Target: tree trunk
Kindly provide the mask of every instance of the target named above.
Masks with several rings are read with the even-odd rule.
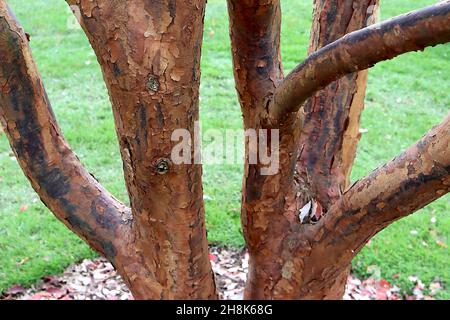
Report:
[[[358,134],[359,115],[362,109],[367,75],[367,70],[356,74],[350,74],[319,92],[307,102],[299,117],[294,113],[277,125],[280,131],[280,172],[273,176],[261,177],[258,167],[247,164],[243,190],[242,211],[243,226],[250,257],[250,271],[245,296],[252,299],[271,298],[338,298],[343,294],[349,267],[348,262],[334,270],[327,271],[314,265],[308,271],[307,258],[314,244],[304,236],[307,226],[298,224],[298,211],[310,201],[317,203],[326,211],[330,203],[341,195],[346,183],[356,149]],[[229,1],[229,5],[235,76],[244,117],[245,128],[265,127],[268,123],[260,123],[267,106],[267,99],[280,82],[282,75],[280,63],[273,63],[280,60],[279,41],[280,10],[278,1]],[[378,5],[377,1],[314,1],[314,19],[311,35],[310,54],[349,32],[363,28],[372,21]],[[323,286],[315,284],[319,279]],[[333,262],[323,264],[331,266]]]
[[[179,127],[194,132],[194,121],[198,120],[199,70],[205,1],[200,0],[189,2],[168,0],[151,6],[148,1],[99,1],[67,1],[81,16],[81,23],[97,55],[109,93],[114,114],[127,186],[130,198],[132,216],[126,236],[128,244],[117,240],[125,248],[120,249],[111,243],[106,250],[98,250],[108,257],[118,269],[136,298],[159,299],[208,299],[216,297],[216,289],[209,259],[205,227],[201,175],[201,165],[173,165],[170,160],[172,146],[171,132]],[[27,165],[54,162],[51,151],[33,141],[46,140],[46,131],[56,127],[53,121],[48,125],[37,120],[35,125],[27,121],[26,135],[15,134],[17,128],[23,127],[18,121],[12,126],[12,120],[17,117],[19,121],[23,113],[32,114],[15,108],[16,101],[11,97],[4,116],[11,137],[15,136],[19,143],[28,143],[24,149],[33,153],[23,166],[49,183],[55,183],[53,198],[63,196],[57,185],[80,178],[82,174],[67,168],[72,176],[64,177],[55,169],[44,171]],[[15,56],[23,56],[22,70],[4,70],[3,75],[21,81],[28,68],[32,70],[34,78],[22,88],[10,87],[9,91],[19,94],[25,108],[31,108],[34,101],[52,113],[34,65],[30,65],[31,58],[23,33],[19,36],[13,32],[19,28],[11,19],[4,20],[4,31],[20,43],[15,46],[25,51]],[[99,191],[83,190],[89,197],[87,207],[96,205],[97,210],[108,211],[101,200],[90,200],[91,194]],[[88,173],[83,173],[88,181],[79,184],[98,188]],[[78,204],[74,188],[67,186],[74,194],[67,202]],[[24,159],[19,146],[12,144],[19,159]],[[2,0],[2,16],[9,16]],[[50,159],[39,159],[41,153],[47,153]],[[57,147],[67,145],[51,139]],[[2,57],[7,56],[8,48],[3,47]],[[35,116],[46,121],[50,115]],[[30,131],[30,127],[35,127],[43,132]],[[8,81],[7,87],[14,85],[14,81]],[[52,135],[60,138],[59,130]],[[13,59],[9,67],[16,67]]]
[[[245,128],[258,128],[279,129],[280,140],[279,155],[279,172],[270,176],[261,175],[259,166],[249,164],[247,159],[243,188],[242,211],[243,229],[250,256],[249,272],[245,296],[250,299],[334,299],[342,297],[351,261],[360,248],[349,243],[345,246],[336,245],[336,252],[330,253],[330,243],[324,240],[330,237],[335,241],[341,231],[328,228],[323,222],[344,214],[339,208],[331,206],[352,192],[345,195],[359,137],[359,120],[363,107],[367,75],[367,71],[353,72],[367,68],[372,58],[371,53],[388,58],[397,55],[390,47],[394,42],[395,27],[405,27],[397,35],[399,46],[416,49],[428,41],[449,37],[449,33],[440,29],[448,18],[436,19],[430,31],[431,37],[426,39],[413,36],[419,29],[414,22],[419,21],[425,27],[425,18],[435,14],[427,11],[403,17],[399,20],[385,23],[382,28],[365,29],[346,38],[340,38],[350,32],[363,28],[376,20],[378,1],[314,1],[314,20],[311,34],[310,57],[285,78],[280,80],[279,29],[279,1],[229,1],[230,28],[236,84],[244,116]],[[375,225],[368,225],[373,231],[368,235],[362,231],[352,230],[355,236],[373,236],[378,230]],[[379,43],[380,49],[364,55],[369,43]],[[308,211],[308,216],[299,220],[299,212]],[[335,82],[334,72],[345,75]],[[305,100],[321,88],[317,93],[302,105]],[[346,219],[341,227],[345,230]]]
[[[450,0],[369,27],[375,22],[378,0],[315,0],[309,57],[284,78],[280,50],[281,9],[279,0],[228,0],[234,73],[245,129],[257,130],[257,147],[248,138],[242,193],[242,226],[250,257],[245,297],[249,299],[339,299],[343,295],[351,261],[369,239],[392,222],[417,210],[450,191],[450,116],[402,154],[351,186],[349,179],[359,137],[359,121],[363,106],[368,68],[380,61],[408,52],[450,41]],[[106,191],[82,165],[65,140],[57,124],[28,44],[28,39],[4,1],[0,1],[0,120],[23,171],[46,206],[67,226],[112,262],[137,299],[217,299],[217,293],[208,253],[202,187],[202,166],[195,163],[174,163],[171,154],[178,141],[171,141],[174,129],[186,129],[193,138],[198,117],[200,64],[205,0],[173,0],[147,1],[67,0],[80,22],[98,58],[111,101],[131,208],[126,207]],[[264,155],[276,156],[276,163],[266,163]],[[192,161],[198,158],[195,148],[188,153]]]
[[[171,140],[171,132],[178,128],[184,128],[194,133],[194,122],[198,120],[199,72],[205,0],[197,0],[188,2],[168,0],[152,4],[147,1],[120,2],[116,1],[68,1],[73,5],[78,5],[81,13],[81,23],[99,60],[111,99],[134,221],[134,251],[133,260],[125,262],[124,271],[134,295],[138,298],[168,299],[175,298],[207,299],[216,297],[213,275],[208,257],[201,176],[201,165],[173,165],[170,160],[171,151],[174,144]]]

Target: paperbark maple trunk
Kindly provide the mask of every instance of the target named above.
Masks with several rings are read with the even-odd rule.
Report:
[[[425,46],[450,41],[448,2],[388,21],[377,27],[369,28],[343,36],[375,22],[378,5],[376,0],[335,1],[319,0],[314,1],[314,14],[309,57],[284,79],[280,70],[279,45],[279,27],[280,22],[279,1],[252,0],[238,1],[229,0],[230,30],[236,83],[243,112],[245,128],[257,128],[280,129],[280,172],[271,176],[262,176],[259,171],[261,165],[248,164],[248,153],[243,188],[242,211],[243,228],[250,255],[250,264],[245,296],[250,299],[338,299],[343,295],[351,261],[360,248],[345,239],[358,239],[361,246],[380,229],[375,224],[366,226],[367,230],[358,230],[355,223],[348,236],[346,226],[352,219],[337,219],[345,214],[345,206],[336,206],[357,193],[357,198],[373,201],[374,194],[354,192],[354,187],[346,193],[359,135],[359,121],[363,106],[368,71],[352,72],[362,70],[381,60],[388,59],[402,52],[420,49]],[[431,193],[445,194],[449,188],[444,177],[448,176],[448,167],[440,165],[432,179],[435,184]],[[303,209],[310,212],[304,222],[299,216]],[[335,237],[342,233],[347,235],[340,242]],[[370,44],[374,50],[367,50]],[[428,193],[426,198],[434,198]],[[385,227],[392,219],[385,222]]]
[[[330,202],[340,195],[339,187],[344,188],[357,146],[349,145],[349,140],[357,140],[359,117],[363,103],[367,72],[363,71],[359,74],[349,75],[319,93],[306,104],[299,118],[295,112],[276,125],[280,130],[280,172],[272,176],[261,177],[258,167],[247,164],[243,190],[242,211],[243,226],[250,255],[250,269],[245,296],[250,299],[285,298],[338,298],[342,296],[348,271],[348,264],[337,266],[335,271],[305,266],[305,259],[312,249],[312,242],[304,236],[307,225],[298,225],[298,213],[301,207],[311,200],[321,203],[325,211]],[[245,128],[265,127],[264,113],[271,95],[282,80],[282,74],[279,65],[274,65],[273,61],[279,61],[279,34],[280,17],[278,1],[230,1],[229,5],[235,76],[244,117]],[[310,53],[352,31],[363,28],[372,21],[378,5],[377,1],[314,1],[314,19],[311,35]],[[327,259],[325,249],[323,259]],[[315,284],[320,280],[320,288]]]
[[[322,204],[326,208],[341,195],[348,185],[352,166],[360,136],[359,129],[360,114],[363,110],[368,71],[364,70],[356,73],[351,73],[334,82],[318,92],[306,102],[302,110],[304,119],[302,125],[302,137],[299,143],[300,154],[297,163],[297,171],[302,181],[305,181]],[[327,45],[337,40],[346,34],[363,28],[376,22],[379,0],[365,1],[334,1],[316,0],[314,4],[313,23],[310,39],[309,54],[313,53]]]
[[[134,222],[133,254],[128,261],[123,261],[125,275],[136,298],[169,299],[183,298],[204,299],[216,297],[214,280],[208,255],[204,214],[201,172],[201,165],[175,165],[170,162],[171,151],[175,143],[171,139],[171,134],[175,129],[182,128],[194,133],[194,123],[198,118],[198,105],[200,72],[199,68],[203,30],[205,0],[183,1],[168,0],[155,2],[143,1],[69,1],[81,15],[81,24],[99,60],[111,99]]]
[[[450,191],[450,116],[402,154],[349,187],[349,178],[359,136],[359,120],[363,105],[368,66],[403,53],[450,41],[450,0],[445,1],[372,27],[363,28],[374,22],[379,0],[315,0],[309,57],[287,76],[283,76],[280,49],[281,10],[279,0],[228,0],[234,72],[245,129],[266,129],[268,137],[258,136],[260,146],[270,150],[271,142],[279,137],[278,170],[264,174],[267,164],[261,160],[261,152],[247,144],[242,196],[242,225],[250,256],[250,265],[245,297],[252,299],[337,299],[342,298],[351,260],[371,237],[392,222],[413,212]],[[4,1],[0,0],[0,120],[21,167],[42,200],[62,222],[113,263],[137,299],[216,299],[217,294],[207,246],[200,164],[172,164],[171,153],[176,141],[170,140],[174,129],[187,129],[193,135],[198,114],[200,60],[205,0],[122,1],[116,0],[67,0],[80,22],[97,56],[111,100],[131,208],[125,206],[108,193],[82,165],[63,137],[52,111],[28,44],[28,39]],[[248,160],[256,154],[256,164]],[[191,158],[197,158],[193,148]]]
[[[83,169],[64,141],[56,125],[40,79],[33,63],[25,35],[1,0],[1,8],[2,38],[2,78],[3,82],[2,119],[18,158],[36,190],[54,213],[82,235],[89,233],[89,243],[113,262],[137,299],[212,299],[217,297],[213,274],[208,255],[202,190],[201,165],[175,165],[170,162],[171,149],[176,142],[171,141],[171,132],[179,127],[194,132],[194,121],[198,120],[199,72],[205,1],[195,0],[190,2],[170,0],[151,3],[147,1],[92,1],[68,0],[69,4],[77,16],[98,58],[111,100],[131,207],[132,218],[127,216],[127,230],[118,238],[112,233],[121,222],[114,211],[126,210],[98,186],[97,182]],[[99,217],[88,215],[100,211]]]
[[[284,253],[285,239],[295,225],[300,202],[297,198],[298,187],[293,174],[297,152],[296,144],[300,133],[297,116],[293,114],[280,126],[279,171],[273,175],[261,175],[262,164],[249,164],[251,149],[247,143],[246,148],[246,159],[242,195],[242,211],[241,216],[244,235],[249,252],[249,269],[245,298],[254,299],[277,298],[276,288],[284,290],[284,284],[277,287],[277,283],[281,280],[281,271],[286,259],[284,255],[290,256],[289,252]],[[281,10],[279,1],[228,0],[228,6],[230,21],[230,30],[236,85],[242,109],[245,129],[266,129],[265,116],[267,103],[283,78],[280,50],[280,28]],[[297,241],[294,233],[292,241]]]

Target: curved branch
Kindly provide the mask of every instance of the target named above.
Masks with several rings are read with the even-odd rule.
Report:
[[[450,1],[445,1],[416,11],[402,15],[389,20],[348,34],[311,55],[301,64],[296,67],[276,90],[268,110],[271,119],[278,120],[293,112],[297,112],[305,100],[318,90],[347,74],[366,69],[381,61],[390,59],[407,52],[421,50],[428,46],[433,46],[450,41]]]
[[[62,222],[86,241],[95,249],[114,262],[118,247],[127,245],[121,242],[131,226],[128,222],[129,210],[104,189],[84,168],[63,137],[57,124],[36,66],[33,60],[26,35],[4,1],[0,1],[0,56],[2,60],[0,66],[0,119],[20,165],[36,191],[44,203]]]
[[[184,163],[176,164],[169,161],[174,143],[169,132],[181,127],[194,133],[199,114],[200,59],[202,43],[205,0],[171,0],[151,1],[145,0],[123,1],[95,0],[66,0],[77,17],[97,57],[111,101],[122,158],[125,178],[134,220],[133,244],[128,257],[123,258],[121,262],[125,269],[121,273],[124,278],[128,278],[129,286],[135,298],[202,299],[217,299],[216,287],[208,253],[201,173],[201,167]]]
[[[330,210],[324,221],[326,229],[335,230],[333,242],[343,248],[347,247],[356,252],[374,235],[391,223],[400,218],[410,214],[441,197],[450,191],[450,113],[442,123],[431,130],[420,140],[397,157],[354,184]]]

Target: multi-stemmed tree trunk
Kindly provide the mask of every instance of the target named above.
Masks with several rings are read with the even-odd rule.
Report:
[[[285,77],[283,73],[280,51],[281,8],[279,0],[228,0],[235,80],[246,129],[279,130],[279,170],[273,174],[262,174],[263,163],[249,163],[251,150],[248,145],[242,194],[242,225],[250,256],[250,265],[245,297],[252,299],[341,299],[352,259],[372,236],[392,222],[413,212],[450,191],[450,116],[397,157],[350,186],[349,177],[359,138],[359,120],[363,107],[368,67],[401,54],[450,41],[450,0],[374,25],[379,0],[315,0],[309,57]],[[126,207],[106,191],[83,167],[64,139],[53,114],[28,44],[28,39],[4,1],[0,1],[0,120],[21,166],[41,199],[62,222],[113,263],[137,299],[216,299],[217,293],[208,255],[200,164],[173,164],[170,151],[177,142],[171,141],[172,130],[183,127],[193,134],[198,116],[200,64],[205,0],[67,0],[80,22],[97,56],[111,100],[131,208]]]

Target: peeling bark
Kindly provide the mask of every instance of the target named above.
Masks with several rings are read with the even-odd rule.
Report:
[[[450,1],[443,1],[429,7],[405,14],[351,33],[315,52],[289,74],[274,94],[273,101],[269,107],[269,113],[276,119],[289,113],[298,111],[302,103],[316,91],[322,88],[340,77],[353,72],[366,69],[381,61],[391,59],[406,52],[422,50],[426,47],[445,43],[450,41]]]
[[[307,100],[301,111],[303,120],[302,125],[302,135],[298,145],[301,150],[297,164],[297,171],[298,179],[305,182],[326,211],[331,203],[337,199],[347,187],[360,136],[359,129],[360,116],[363,110],[367,77],[367,69],[361,72],[349,74],[332,83]],[[325,46],[337,40],[348,33],[361,29],[375,22],[377,18],[378,0],[333,1],[323,0],[317,0],[314,4],[313,23],[310,42],[309,54],[316,52]]]
[[[359,120],[363,107],[367,71],[362,71],[379,61],[392,58],[403,53],[450,41],[450,0],[367,28],[374,20],[378,0],[316,0],[309,57],[284,79],[280,51],[281,8],[279,0],[228,0],[234,73],[245,129],[279,130],[279,171],[272,175],[262,175],[263,163],[250,164],[248,160],[254,152],[247,143],[242,195],[242,225],[250,256],[249,272],[245,295],[249,299],[338,299],[342,297],[352,258],[373,235],[394,221],[411,213],[450,191],[450,116],[402,154],[348,188],[348,181],[359,137]],[[0,119],[20,165],[41,199],[62,222],[113,263],[137,299],[217,299],[217,294],[208,254],[200,165],[175,165],[170,160],[173,130],[180,128],[194,132],[194,123],[198,118],[200,60],[205,2],[201,0],[120,1],[116,0],[66,0],[72,9],[80,15],[80,22],[98,58],[111,101],[131,208],[126,207],[112,196],[87,172],[62,136],[31,54],[27,38],[3,0],[0,2]]]
[[[274,175],[261,175],[262,164],[248,164],[250,149],[246,146],[246,161],[242,193],[242,211],[241,216],[244,235],[249,251],[249,272],[245,296],[250,299],[262,299],[272,297],[274,288],[280,277],[284,259],[280,256],[283,249],[283,239],[289,232],[290,226],[296,224],[296,214],[299,204],[296,198],[297,188],[293,173],[297,151],[296,144],[300,132],[296,115],[292,115],[280,129],[280,171]],[[239,1],[229,0],[228,5],[235,80],[244,120],[244,128],[258,129],[269,128],[265,120],[266,106],[283,76],[280,52],[280,1]]]
[[[323,241],[332,247],[339,246],[339,251],[344,253],[339,259],[349,258],[357,253],[370,238],[393,222],[414,212],[450,192],[450,115],[448,115],[441,124],[433,128],[420,140],[391,161],[375,170],[368,176],[356,182],[330,210],[331,214],[324,219],[323,226],[325,230],[334,230],[332,238],[325,233]]]
[[[199,67],[203,30],[204,0],[185,1],[173,0],[150,2],[141,0],[128,2],[120,1],[79,1],[67,1],[71,6],[77,6],[81,14],[81,24],[98,58],[110,96],[119,140],[131,207],[136,224],[134,249],[136,253],[131,261],[126,262],[125,270],[134,296],[138,298],[168,299],[181,298],[204,299],[216,297],[213,275],[208,257],[201,176],[202,172],[200,165],[174,165],[169,162],[172,147],[171,132],[179,127],[194,132],[194,121],[198,120],[198,105],[200,72]],[[161,165],[167,167],[164,173],[158,170]]]
[[[448,41],[448,20],[445,3],[382,24],[380,28],[373,27],[354,32],[339,40],[345,34],[362,28],[374,22],[376,18],[377,1],[356,1],[350,2],[316,1],[315,14],[310,51],[318,50],[283,80],[278,68],[271,68],[276,77],[258,78],[258,63],[251,63],[255,52],[264,47],[260,43],[271,43],[268,52],[272,51],[272,57],[279,56],[279,42],[272,40],[279,38],[279,29],[268,27],[279,24],[279,15],[262,15],[254,14],[280,5],[274,1],[250,1],[251,11],[248,2],[237,4],[229,0],[230,28],[236,84],[243,113],[245,128],[276,128],[280,130],[280,173],[266,178],[258,173],[259,166],[247,164],[244,178],[242,208],[242,221],[246,242],[249,248],[250,264],[245,296],[249,299],[336,299],[342,297],[351,260],[339,260],[339,256],[345,248],[339,248],[335,254],[329,254],[328,243],[321,241],[325,233],[333,237],[333,232],[310,220],[301,221],[298,217],[300,208],[316,208],[316,222],[327,212],[331,205],[340,199],[347,185],[359,135],[359,119],[363,108],[367,71],[350,74],[336,82],[310,100],[300,114],[296,113],[304,101],[298,98],[305,92],[304,99],[333,81],[345,74],[364,69],[364,59],[373,60],[389,57],[424,46]],[[391,44],[400,36],[396,25],[402,25],[402,42],[392,50]],[[426,27],[432,36],[424,36],[425,32],[414,34],[413,28]],[[366,54],[369,42],[372,48],[377,40],[380,46]],[[433,25],[429,22],[438,11],[440,16]],[[293,110],[284,108],[286,99]],[[334,68],[345,68],[345,72],[335,72]]]
[[[17,37],[17,24],[10,30],[7,25],[12,19],[2,0],[2,58],[12,56],[2,64],[2,118],[20,163],[37,191],[52,211],[100,252],[115,260],[119,270],[136,298],[168,299],[179,298],[201,299],[216,298],[216,291],[207,248],[200,166],[173,165],[168,162],[168,170],[162,175],[158,168],[169,157],[172,146],[171,133],[175,128],[187,128],[193,132],[194,121],[198,119],[198,97],[200,52],[203,27],[204,1],[162,1],[153,6],[145,1],[100,1],[68,1],[73,10],[75,5],[81,14],[81,23],[98,57],[111,98],[134,222],[132,229],[127,223],[123,234],[121,211],[126,212],[126,221],[130,220],[129,210],[112,198],[81,166],[62,138],[50,109],[41,81],[38,77],[23,32]],[[118,242],[122,248],[116,248]]]

